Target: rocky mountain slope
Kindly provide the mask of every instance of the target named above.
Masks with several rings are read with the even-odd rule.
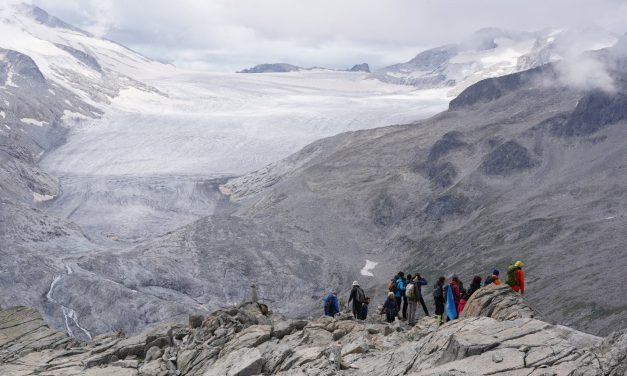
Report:
[[[599,49],[613,45],[619,37],[603,30],[594,28],[568,30],[564,29],[544,30],[536,32],[517,32],[494,28],[486,28],[477,31],[459,43],[445,45],[421,52],[408,62],[393,65],[375,71],[372,76],[385,82],[410,85],[420,88],[450,87],[455,96],[467,87],[485,78],[509,74],[533,68],[566,58],[572,58],[586,51]]]
[[[297,72],[286,75],[222,75],[185,72],[151,61],[113,42],[97,39],[33,7],[0,8],[0,85],[0,257],[0,305],[17,304],[39,308],[45,319],[81,340],[120,329],[132,334],[155,322],[184,320],[190,312],[211,310],[241,301],[252,282],[277,311],[300,317],[319,309],[321,297],[332,287],[344,288],[359,278],[372,296],[379,297],[388,278],[400,269],[419,270],[431,280],[443,273],[460,273],[464,280],[520,257],[527,263],[530,302],[545,312],[548,319],[601,335],[625,326],[625,303],[599,291],[612,291],[624,266],[624,175],[625,63],[613,52],[597,55],[597,73],[569,86],[569,64],[549,66],[473,85],[450,104],[450,110],[420,123],[343,134],[313,143],[288,158],[224,184],[233,171],[251,171],[322,136],[420,118],[441,108],[447,97],[439,91],[425,91],[368,80],[364,74],[343,72]]]
[[[265,374],[288,375],[583,375],[623,375],[627,370],[627,331],[615,332],[605,339],[541,321],[510,288],[491,285],[478,290],[469,301],[462,318],[439,326],[432,317],[424,317],[413,328],[399,323],[383,324],[374,312],[367,321],[355,320],[349,314],[312,320],[290,320],[275,314],[263,316],[255,305],[250,303],[223,309],[207,315],[193,315],[189,317],[189,325],[160,325],[128,339],[122,332],[101,335],[88,342],[79,343],[60,333],[48,328],[36,311],[21,306],[0,311],[0,371],[4,375],[108,375],[115,376],[138,375],[221,375],[241,376]]]
[[[380,286],[399,269],[419,270],[433,278],[442,273],[460,273],[465,279],[505,266],[514,259],[526,260],[531,303],[546,310],[548,318],[596,333],[607,333],[626,324],[624,301],[614,299],[612,294],[596,294],[620,284],[620,272],[627,261],[622,255],[625,199],[624,181],[626,114],[625,43],[597,56],[614,81],[612,91],[563,85],[561,78],[563,67],[557,64],[477,83],[452,100],[449,110],[424,122],[345,134],[315,143],[288,159],[260,171],[229,182],[225,188],[239,205],[235,215],[257,221],[262,220],[298,227],[311,234],[322,228],[328,257],[335,257],[338,263],[351,258],[353,272],[346,280],[356,279],[366,259],[380,264],[374,270],[373,285]]]
[[[63,295],[98,332],[121,327],[131,331],[173,314],[180,317],[190,310],[190,301],[211,308],[240,301],[251,282],[258,285],[262,297],[271,301],[276,310],[297,316],[320,309],[320,300],[331,287],[345,288],[358,278],[371,296],[383,297],[386,281],[400,269],[410,272],[419,271],[432,281],[440,275],[458,273],[465,282],[477,274],[483,276],[496,267],[504,271],[509,262],[521,258],[526,264],[529,302],[551,321],[603,336],[626,325],[625,302],[613,295],[627,261],[622,257],[625,198],[625,124],[625,66],[624,44],[595,56],[613,82],[613,90],[566,85],[563,80],[563,65],[555,64],[474,84],[452,101],[449,110],[428,120],[412,124],[348,133],[315,142],[287,159],[228,182],[220,190],[231,198],[213,215],[129,250],[105,250],[75,258],[71,264],[77,272],[63,277]],[[79,304],[87,292],[91,293],[88,304]]]

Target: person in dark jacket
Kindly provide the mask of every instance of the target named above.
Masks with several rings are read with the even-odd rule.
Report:
[[[365,295],[364,291],[360,287],[358,281],[354,281],[352,285],[352,289],[349,297],[348,304],[352,303],[352,311],[355,318],[359,318],[361,315],[362,305],[365,300]]]
[[[396,318],[398,309],[397,300],[393,292],[389,292],[388,297],[384,303],[382,309],[380,313],[382,314],[386,313],[386,319],[388,323],[392,323]]]
[[[435,306],[435,312],[436,318],[442,325],[442,316],[444,312],[444,300],[445,302],[444,293],[444,288],[445,278],[446,277],[442,276],[438,278],[433,290],[433,295]]]
[[[481,287],[482,278],[479,276],[474,276],[473,279],[472,283],[471,283],[466,295],[466,300],[468,300],[473,294],[476,291]]]
[[[339,301],[337,297],[337,292],[338,291],[334,290],[328,294],[325,300],[324,308],[324,312],[325,316],[329,316],[332,317],[339,313],[340,312]]]
[[[419,274],[421,273],[416,273],[413,280],[414,280],[417,298],[418,301],[421,305],[425,314],[425,316],[429,316],[429,313],[422,294],[421,287],[427,285],[428,281]]]

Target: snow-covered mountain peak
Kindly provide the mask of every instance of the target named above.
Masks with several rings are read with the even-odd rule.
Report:
[[[419,88],[432,88],[451,87],[451,95],[455,95],[474,83],[486,78],[504,75],[536,67],[551,62],[578,55],[584,52],[608,47],[616,43],[619,37],[600,28],[572,29],[548,29],[536,32],[524,32],[512,31],[495,28],[485,28],[477,31],[459,43],[446,45],[423,51],[407,62],[383,68],[373,73],[373,77],[388,83],[409,85]]]

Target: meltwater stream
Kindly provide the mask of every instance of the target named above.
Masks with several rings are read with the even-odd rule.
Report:
[[[51,283],[50,288],[46,296],[50,302],[60,306],[63,314],[67,333],[71,337],[76,338],[77,336],[75,332],[72,328],[72,326],[81,331],[88,339],[92,339],[92,336],[90,332],[79,324],[79,319],[77,313],[72,309],[63,305],[54,298],[54,290],[58,283],[63,277],[62,275],[56,275]],[[73,271],[69,265],[65,264],[66,270],[68,275],[73,273]]]

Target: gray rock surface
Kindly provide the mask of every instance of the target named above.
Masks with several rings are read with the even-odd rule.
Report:
[[[354,72],[363,72],[370,73],[370,68],[368,64],[366,63],[360,63],[362,64],[357,64],[350,68],[349,71]]]
[[[303,69],[303,68],[289,64],[285,63],[273,63],[271,64],[260,64],[250,68],[239,71],[238,73],[276,73],[298,71]]]
[[[353,320],[350,315],[332,318],[315,319],[294,327],[294,332],[279,339],[269,335],[286,319],[280,315],[263,316],[256,305],[248,303],[209,314],[199,329],[177,325],[161,325],[142,334],[129,338],[111,334],[99,336],[88,342],[77,343],[65,335],[48,328],[36,311],[24,308],[12,308],[0,312],[0,373],[7,375],[43,374],[48,375],[195,375],[255,375],[266,374],[289,375],[503,375],[624,375],[627,346],[625,332],[616,332],[604,339],[561,326],[555,326],[531,317],[522,318],[516,315],[526,305],[510,288],[484,288],[473,299],[477,305],[486,308],[494,304],[500,307],[501,320],[483,316],[463,317],[440,326],[433,318],[424,317],[412,328],[403,323],[386,324],[378,317],[371,317],[367,321]],[[162,348],[152,347],[145,352],[128,352],[129,347],[140,345],[147,348],[158,335],[166,335],[170,342]],[[333,339],[331,334],[339,329],[346,333],[341,339]],[[311,335],[315,330],[328,335]],[[505,301],[516,303],[504,306]]]
[[[506,285],[498,285],[491,284],[481,288],[474,293],[467,302],[460,316],[461,318],[474,317],[490,317],[499,320],[512,320],[522,318],[539,318],[538,314],[526,304],[520,294],[512,294],[511,288]]]
[[[225,188],[236,207],[235,216],[299,227],[311,234],[324,233],[325,248],[342,252],[325,251],[322,257],[350,267],[345,282],[362,278],[360,271],[367,259],[379,263],[366,283],[368,294],[381,294],[387,280],[399,270],[418,271],[432,281],[440,275],[459,274],[464,282],[497,268],[503,271],[511,261],[525,260],[530,304],[543,318],[601,335],[626,326],[625,303],[599,293],[621,284],[619,271],[626,267],[627,259],[618,256],[627,240],[622,229],[627,223],[623,213],[626,181],[623,173],[627,154],[625,118],[613,104],[627,96],[624,69],[608,70],[616,85],[611,101],[600,100],[598,105],[584,105],[580,100],[597,92],[562,85],[555,77],[556,67],[548,67],[479,82],[459,95],[446,112],[419,123],[344,134],[317,142],[289,158],[257,172],[229,181]],[[613,120],[591,133],[554,133],[555,124],[570,124],[569,119],[597,119],[601,117]],[[610,66],[623,67],[625,55],[615,54]]]

